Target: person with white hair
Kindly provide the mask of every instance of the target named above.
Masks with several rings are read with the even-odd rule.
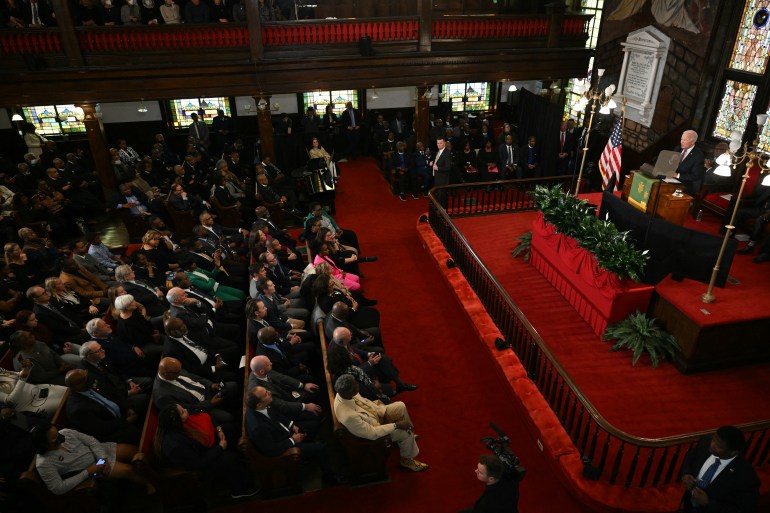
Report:
[[[137,279],[133,270],[129,265],[120,265],[115,270],[115,280],[130,294],[146,308],[148,314],[152,317],[158,317],[163,315],[166,311],[166,307],[162,300],[164,296],[163,292],[160,288],[138,279]]]
[[[705,154],[699,149],[695,145],[698,139],[698,134],[693,130],[685,130],[681,137],[680,146],[677,146],[674,151],[680,152],[680,158],[676,177],[685,187],[685,192],[692,196],[698,193],[701,188],[706,171],[705,162]]]
[[[115,308],[118,312],[118,317],[116,323],[116,335],[120,340],[137,348],[144,353],[148,365],[159,362],[162,352],[160,341],[159,331],[155,329],[150,321],[139,311],[139,305],[130,293],[115,297],[114,304]]]

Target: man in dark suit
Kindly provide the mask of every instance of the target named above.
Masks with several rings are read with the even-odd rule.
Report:
[[[451,176],[453,161],[451,151],[446,146],[446,141],[443,137],[439,137],[436,141],[437,151],[435,158],[432,163],[432,168],[433,182],[434,186],[448,185],[451,181]],[[440,203],[445,203],[446,191],[440,191],[438,197]]]
[[[390,160],[387,166],[391,177],[391,182],[394,187],[394,192],[398,194],[401,201],[406,201],[406,192],[410,190],[413,199],[418,199],[414,174],[414,161],[411,155],[406,152],[406,143],[402,142],[398,142],[396,146],[396,151],[391,152],[390,156]]]
[[[234,403],[236,398],[239,394],[239,388],[235,382],[216,383],[186,371],[182,367],[181,362],[174,358],[166,357],[161,360],[158,369],[158,374],[153,387],[153,400],[157,408],[161,409],[167,404],[178,403],[192,412],[204,411],[210,414],[217,425],[230,424],[233,420],[233,415],[224,409],[225,403]]]
[[[56,26],[56,23],[50,9],[45,1],[41,2],[37,0],[30,0],[30,1],[22,4],[24,20],[29,27],[34,28]]]
[[[350,308],[346,303],[339,301],[332,306],[331,313],[325,317],[324,324],[324,330],[327,340],[332,340],[335,329],[342,327],[347,328],[351,333],[355,342],[367,346],[372,346],[383,347],[379,327],[368,327],[365,329],[360,329],[348,320]]]
[[[191,118],[192,122],[189,126],[189,134],[194,140],[195,144],[205,147],[208,146],[210,138],[208,126],[205,121],[199,119],[198,113],[192,113]]]
[[[43,324],[51,331],[55,342],[61,345],[67,342],[81,343],[90,339],[82,326],[82,319],[73,312],[59,307],[50,303],[51,294],[41,286],[32,286],[26,292],[26,297],[34,303],[33,310],[39,321]]]
[[[742,453],[745,443],[744,434],[735,426],[721,426],[712,437],[704,437],[686,455],[681,472],[681,480],[685,490],[682,500],[682,511],[752,513],[758,510],[759,480],[755,472]]]
[[[103,320],[95,317],[86,323],[86,330],[92,341],[98,342],[105,352],[104,361],[122,375],[134,377],[136,376],[151,377],[155,375],[156,369],[151,367],[141,348],[135,347],[121,340],[113,335],[111,327]]]
[[[230,365],[237,368],[237,361],[228,362],[219,354],[215,354],[207,348],[200,338],[200,332],[193,334],[189,333],[187,327],[180,318],[170,317],[164,323],[165,334],[163,348],[163,357],[171,357],[179,360],[184,368],[195,374],[216,382],[231,381],[235,383],[238,379],[238,373],[230,370]]]
[[[108,387],[101,387],[95,376],[91,375],[84,369],[75,369],[68,372],[65,378],[65,385],[70,388],[70,394],[66,403],[68,422],[77,430],[95,437],[102,442],[114,442],[138,445],[141,437],[141,430],[139,418],[134,410],[126,407],[125,398],[108,392]]]
[[[485,484],[485,490],[476,502],[473,508],[464,509],[460,513],[471,513],[483,511],[504,511],[508,513],[518,513],[519,490],[518,483],[504,476],[505,465],[495,456],[486,454],[480,457],[477,466],[476,473],[477,479]]]
[[[147,217],[151,215],[151,208],[146,195],[137,188],[133,186],[131,182],[127,182],[119,185],[119,191],[114,194],[110,202],[110,207],[117,211],[119,209],[125,209],[129,211],[133,217]]]
[[[311,359],[314,353],[307,351],[295,350],[295,347],[301,344],[301,339],[295,335],[289,335],[281,338],[275,328],[262,326],[257,332],[258,345],[255,351],[256,355],[263,355],[268,357],[276,371],[304,382],[312,382],[317,381],[309,369],[312,364]],[[308,348],[312,350],[312,343],[304,343]]]
[[[80,351],[81,360],[80,367],[95,377],[99,384],[100,388],[117,397],[125,398],[126,406],[136,412],[138,418],[143,419],[149,402],[149,392],[152,388],[153,379],[145,377],[127,377],[107,362],[106,350],[96,341],[90,341],[83,344]]]
[[[569,173],[569,163],[574,160],[575,156],[576,142],[577,144],[576,138],[573,132],[569,131],[567,125],[567,121],[562,121],[558,137],[557,171],[559,175],[564,175]]]
[[[339,123],[347,137],[348,144],[347,155],[350,160],[354,160],[358,153],[358,147],[360,140],[360,128],[362,120],[359,110],[353,109],[352,102],[347,102],[346,109],[339,117]]]
[[[211,205],[207,202],[202,200],[197,196],[187,193],[181,184],[176,184],[171,186],[171,193],[169,197],[169,203],[171,207],[179,211],[192,211],[197,214],[204,212],[207,208],[211,208]],[[176,168],[180,168],[182,166],[176,166]]]
[[[278,239],[282,245],[287,246],[294,250],[297,243],[295,239],[289,234],[288,230],[277,224],[270,216],[268,209],[264,206],[260,206],[255,209],[256,222],[260,221],[266,224],[268,228],[268,235],[275,239]]]
[[[519,149],[514,145],[512,136],[510,134],[505,136],[504,141],[498,148],[499,157],[498,168],[503,174],[502,179],[509,179],[516,178],[518,179],[522,177],[522,171],[519,165]]]
[[[319,386],[309,382],[303,382],[275,371],[272,368],[272,363],[267,356],[260,355],[252,358],[250,364],[251,372],[249,376],[247,391],[251,392],[255,387],[260,386],[270,391],[273,396],[273,406],[284,415],[294,420],[302,420],[306,422],[320,423],[321,408],[318,404],[311,402]]]
[[[207,348],[228,358],[228,363],[243,354],[244,330],[240,325],[212,321],[205,312],[200,301],[189,297],[185,291],[178,287],[174,287],[167,292],[167,298],[171,306],[169,310],[171,317],[180,317],[188,329],[202,337],[208,337]]]
[[[152,317],[158,317],[163,315],[167,309],[166,305],[163,302],[163,293],[160,288],[137,279],[133,270],[129,265],[120,265],[115,270],[115,279],[124,289],[127,293],[132,295],[136,301],[144,306],[148,315]]]
[[[529,136],[527,145],[521,147],[519,154],[520,161],[519,166],[523,172],[516,176],[518,178],[524,178],[541,177],[541,172],[539,150],[536,144],[536,140],[535,136]]]
[[[311,441],[314,432],[310,431],[304,423],[297,424],[285,416],[273,406],[273,398],[271,392],[262,386],[258,386],[249,392],[247,399],[247,411],[245,419],[245,428],[247,436],[261,454],[271,457],[279,456],[287,450],[296,447],[301,448],[301,456],[303,460],[317,463],[321,467],[324,482],[329,485],[339,482],[339,478],[334,475],[329,464],[325,445]]]
[[[706,170],[705,165],[705,154],[700,150],[694,146],[698,139],[698,134],[692,130],[686,130],[682,135],[680,143],[674,150],[681,154],[676,177],[685,187],[685,193],[693,196],[698,193],[701,187]]]

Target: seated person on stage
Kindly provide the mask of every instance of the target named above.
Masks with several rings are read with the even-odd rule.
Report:
[[[693,196],[700,190],[706,169],[704,168],[705,156],[701,150],[694,146],[698,139],[698,134],[693,130],[686,130],[681,137],[680,145],[673,149],[681,154],[676,177],[684,185],[686,194]]]
[[[501,460],[493,455],[485,454],[480,457],[475,471],[477,479],[485,484],[485,490],[472,508],[465,509],[461,513],[518,513],[519,488],[517,482],[504,476],[505,466]]]
[[[744,456],[745,440],[744,434],[735,426],[721,426],[714,435],[701,438],[697,445],[688,451],[681,469],[681,481],[685,489],[681,503],[682,511],[751,513],[758,511],[759,480],[755,471]]]
[[[401,467],[417,472],[428,470],[428,465],[415,459],[419,452],[416,442],[412,423],[404,403],[399,401],[386,405],[368,400],[360,395],[358,385],[354,377],[348,374],[344,374],[335,380],[335,389],[337,393],[334,402],[334,411],[339,422],[344,425],[349,432],[357,437],[373,440],[389,435],[399,446]]]
[[[712,158],[704,160],[704,166],[706,170],[703,181],[703,185],[713,186],[712,187],[709,192],[720,191],[731,191],[733,186],[733,180],[732,176],[720,176],[715,174],[714,172],[717,167],[716,159],[723,154],[727,152],[729,148],[727,143],[721,142],[714,146]]]
[[[37,453],[36,468],[42,480],[50,491],[56,495],[65,494],[93,476],[97,479],[126,479],[145,486],[147,494],[155,494],[155,488],[143,477],[137,474],[130,463],[137,451],[136,446],[108,442],[102,443],[92,437],[71,429],[59,430],[49,423],[43,423],[32,430],[32,440]],[[101,459],[104,463],[98,464]]]
[[[753,206],[739,208],[736,214],[735,226],[740,226],[747,218],[756,217],[749,241],[746,247],[735,252],[739,254],[750,254],[754,252],[758,240],[761,238],[766,226],[770,220],[770,187],[766,186],[757,188],[759,195]]]
[[[154,441],[154,451],[159,462],[166,467],[188,470],[202,473],[205,481],[228,487],[232,498],[243,498],[252,496],[259,492],[259,488],[255,485],[251,471],[234,449],[236,444],[235,437],[230,444],[221,425],[216,425],[210,415],[204,412],[190,412],[178,403],[169,403],[162,408],[158,414],[158,425]]]

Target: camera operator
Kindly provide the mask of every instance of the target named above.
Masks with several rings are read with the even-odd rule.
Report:
[[[519,496],[518,482],[504,475],[505,465],[500,459],[493,455],[484,454],[480,458],[475,472],[478,479],[486,485],[483,493],[475,503],[473,508],[464,509],[459,513],[519,513],[517,508]]]

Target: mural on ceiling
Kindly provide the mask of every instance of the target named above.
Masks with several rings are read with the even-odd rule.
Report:
[[[599,45],[623,38],[630,32],[652,24],[668,36],[702,56],[705,54],[719,0],[606,0],[604,4],[605,19],[603,22]]]

